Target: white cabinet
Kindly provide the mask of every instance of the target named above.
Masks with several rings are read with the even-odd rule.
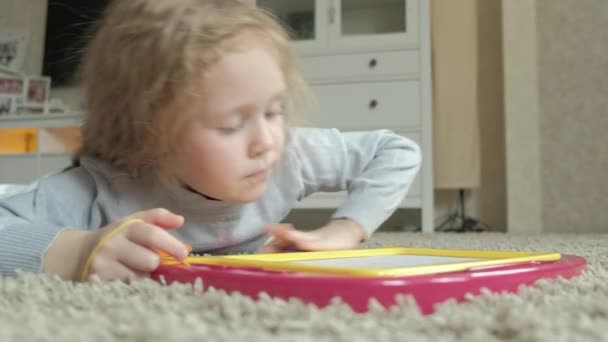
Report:
[[[291,0],[287,1],[283,0],[247,0],[248,2],[268,10],[277,17],[290,28],[291,35],[299,52],[305,52],[323,51],[326,49],[328,36],[325,23],[328,21],[327,0]]]
[[[420,62],[421,55],[418,50],[409,50],[387,51],[378,50],[373,52],[366,52],[351,54],[334,54],[322,56],[302,57],[300,61],[300,67],[305,77],[312,83],[332,83],[353,81],[399,79],[416,78],[421,69]]]
[[[250,3],[254,4],[271,12],[289,29],[296,48],[302,55],[326,54],[330,52],[358,51],[363,46],[370,48],[405,48],[409,46],[415,46],[419,40],[419,0],[268,0],[246,0]]]
[[[324,127],[334,127],[344,130],[366,130],[387,128],[411,138],[420,144],[423,154],[423,163],[421,171],[401,207],[422,208],[422,229],[426,232],[433,231],[432,131],[431,106],[431,75],[429,2],[424,0],[246,0],[273,13],[290,30],[293,44],[300,58],[300,66],[304,76],[311,85],[318,101],[319,112],[306,120],[311,126]],[[345,195],[341,193],[325,193],[312,196],[301,203],[300,208],[333,208],[339,206]]]
[[[36,132],[36,150],[31,152],[3,153],[0,148],[0,183],[7,184],[27,184],[44,175],[62,170],[71,164],[72,153],[77,147],[79,143],[79,127],[83,117],[81,113],[62,115],[36,115],[6,116],[0,118],[0,133],[6,133],[6,130],[25,128],[33,128]]]
[[[329,33],[332,49],[357,49],[363,46],[370,48],[378,48],[393,47],[398,48],[416,45],[418,41],[418,0],[377,0],[373,1],[365,0],[336,0],[330,2],[330,13],[334,14],[335,22],[330,27]]]
[[[356,83],[314,85],[313,89],[320,106],[320,114],[313,118],[316,125],[322,127],[339,127],[344,130],[363,130],[389,128],[396,131],[416,128],[420,126],[420,104],[418,100],[420,96],[419,82],[415,80]],[[400,111],[413,114],[412,115],[396,116],[394,111]]]

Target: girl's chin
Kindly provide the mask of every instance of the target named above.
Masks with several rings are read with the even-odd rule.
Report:
[[[252,188],[245,189],[239,193],[235,193],[232,197],[231,201],[242,203],[248,203],[256,201],[264,195],[266,188],[265,183],[263,186],[259,186]]]

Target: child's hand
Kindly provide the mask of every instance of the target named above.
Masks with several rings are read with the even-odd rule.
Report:
[[[292,250],[313,251],[318,250],[328,250],[349,249],[355,247],[364,238],[364,231],[362,226],[356,222],[348,219],[334,219],[324,226],[315,230],[307,232],[296,230],[291,224],[278,224],[267,226],[266,229],[268,233],[272,238],[270,242],[259,249],[258,253],[270,253],[287,251]]]
[[[182,216],[176,215],[164,209],[154,209],[146,211],[139,212],[94,232],[95,236],[91,245],[91,251],[80,273],[80,280],[89,280],[91,276],[95,275],[104,280],[127,280],[132,276],[146,276],[159,266],[160,259],[159,254],[154,250],[162,250],[173,256],[178,260],[182,260],[187,257],[188,253],[186,246],[165,230],[176,229],[182,225],[184,220]]]

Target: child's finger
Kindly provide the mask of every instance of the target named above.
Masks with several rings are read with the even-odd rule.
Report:
[[[318,238],[309,232],[304,232],[296,230],[292,225],[286,224],[278,224],[266,227],[266,231],[271,235],[272,240],[260,249],[260,253],[269,253],[299,250],[310,250],[313,242]]]
[[[135,272],[140,273],[148,273],[157,269],[160,263],[160,255],[151,250],[128,240],[117,254],[116,258],[119,262]]]
[[[305,240],[310,239],[308,232],[303,232],[295,229],[294,225],[288,224],[278,224],[274,225],[266,226],[266,231],[277,241],[292,242],[296,240]]]
[[[91,269],[84,281],[90,281],[93,277],[97,277],[101,280],[105,281],[118,280],[126,281],[131,277],[136,276],[137,274],[125,266],[120,263],[116,260],[100,258],[94,261],[91,266]]]
[[[274,235],[273,236],[276,241],[275,246],[281,251],[288,249],[292,249],[306,251],[319,250],[338,249],[342,248],[340,243],[335,241],[335,239],[325,238],[317,233],[313,232],[295,230],[288,227],[273,227],[271,230]]]
[[[309,232],[305,232],[293,229],[282,229],[276,231],[274,236],[276,240],[288,242],[291,244],[296,244],[307,241],[312,241],[316,240],[315,235]]]
[[[133,225],[126,233],[127,239],[135,243],[146,247],[153,250],[161,250],[165,252],[179,260],[185,259],[189,253],[187,246],[171,235],[166,231],[156,226],[149,224],[144,223]]]
[[[148,223],[155,225],[164,229],[170,229],[168,230],[176,229],[183,225],[184,220],[183,216],[175,214],[166,209],[161,208],[154,209],[138,212],[130,216],[129,218],[135,218],[140,219]]]
[[[287,233],[291,231],[296,231],[292,224],[275,224],[273,225],[269,225],[265,227],[265,230],[270,237],[269,241],[258,251],[261,253],[271,253],[280,252],[291,248],[293,244]]]
[[[268,253],[276,253],[282,251],[282,249],[278,248],[279,247],[274,244],[270,243],[263,246],[259,249],[258,249],[257,253],[265,254]]]
[[[274,236],[279,235],[286,231],[295,230],[294,226],[290,224],[272,224],[264,227],[264,229],[269,235]]]
[[[287,242],[276,238],[272,235],[264,244],[264,245],[257,250],[257,253],[274,253],[279,252],[283,250],[283,248]]]

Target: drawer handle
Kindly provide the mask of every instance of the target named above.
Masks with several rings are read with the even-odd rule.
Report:
[[[372,69],[376,67],[378,63],[376,59],[374,58],[375,59],[371,59],[369,63],[369,68]]]
[[[378,101],[376,99],[372,99],[369,104],[369,108],[372,109],[374,109],[378,107]]]

